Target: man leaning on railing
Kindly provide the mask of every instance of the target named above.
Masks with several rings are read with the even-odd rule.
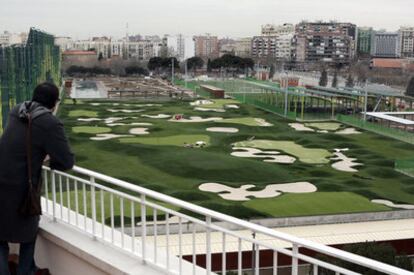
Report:
[[[34,260],[35,243],[41,214],[40,197],[41,167],[46,158],[50,158],[50,165],[52,169],[63,170],[71,169],[74,164],[74,156],[70,149],[64,130],[63,124],[52,114],[59,99],[59,90],[54,84],[44,83],[37,86],[34,91],[32,101],[23,102],[15,107],[10,113],[5,131],[0,139],[0,275],[7,275],[11,274],[8,268],[9,247],[7,243],[20,243],[19,262],[16,273],[20,275],[35,274],[48,274],[36,267]]]

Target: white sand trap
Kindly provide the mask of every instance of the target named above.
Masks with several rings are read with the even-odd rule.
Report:
[[[248,197],[263,198],[271,198],[279,196],[283,193],[309,193],[316,192],[317,190],[316,186],[308,182],[295,182],[297,183],[275,184],[268,185],[261,191],[247,191],[250,189],[255,187],[255,185],[244,185],[239,188],[235,188],[231,187],[218,183],[205,183],[199,186],[199,190],[203,191],[215,193],[219,193],[219,196],[226,200],[237,201],[248,201],[251,199]]]
[[[291,123],[288,125],[297,131],[301,131],[314,132],[315,130],[304,125],[299,123]]]
[[[318,130],[317,133],[330,133],[326,130]]]
[[[196,106],[205,105],[214,104],[214,102],[210,100],[196,100],[195,102],[191,102],[190,105],[192,106]]]
[[[90,105],[95,106],[99,106],[102,104],[100,103],[90,103]]]
[[[258,126],[266,127],[270,127],[274,125],[268,122],[264,119],[260,118],[255,118],[255,121],[260,125]]]
[[[103,119],[95,118],[78,118],[78,121],[89,122],[97,121],[101,121]]]
[[[124,125],[131,126],[151,126],[154,124],[150,123],[128,123],[130,124],[126,123],[110,123],[106,125],[111,127],[118,126],[126,126]]]
[[[362,133],[354,128],[348,128],[335,132],[336,134],[347,135],[356,134],[360,134]]]
[[[147,135],[149,134],[148,129],[149,128],[133,128],[129,130],[130,133],[136,135]]]
[[[107,111],[115,113],[119,112],[126,113],[135,113],[142,112],[145,110],[141,109],[137,110],[121,109],[107,109]]]
[[[375,200],[371,200],[372,203],[380,204],[393,208],[407,209],[410,210],[414,209],[414,205],[404,204],[396,204],[388,200],[376,199]]]
[[[225,108],[232,109],[238,109],[241,108],[237,105],[233,104],[227,104],[226,103]]]
[[[239,150],[230,154],[233,156],[245,158],[262,158],[264,162],[276,163],[291,164],[295,162],[296,158],[290,156],[284,155],[280,155],[280,152],[274,151],[263,151],[259,149],[254,148],[242,147],[233,147],[233,150]]]
[[[109,134],[99,134],[95,137],[90,138],[91,140],[100,141],[113,139],[117,138],[126,137],[131,137],[131,135],[125,135]]]
[[[205,112],[220,112],[222,113],[226,111],[223,109],[207,108],[197,107],[193,110]]]
[[[211,128],[207,128],[206,131],[213,132],[230,133],[235,133],[239,132],[239,129],[230,127],[209,127]]]
[[[169,118],[172,116],[170,115],[163,114],[159,114],[157,115],[140,115],[143,117],[149,118],[160,119]]]
[[[204,118],[197,116],[192,116],[188,119],[183,118],[179,119],[175,119],[175,118],[168,120],[174,122],[189,123],[206,122],[222,120],[224,118],[218,117]]]
[[[164,105],[160,104],[135,104],[135,106],[142,107],[161,107]],[[132,104],[128,104],[131,105],[132,107]],[[126,106],[126,104],[123,105]]]
[[[359,171],[351,167],[360,166],[364,164],[355,162],[358,159],[352,158],[350,158],[346,156],[341,152],[346,151],[350,149],[347,148],[343,149],[334,149],[335,151],[334,155],[337,157],[331,158],[331,160],[337,161],[335,160],[339,161],[334,163],[331,166],[335,169],[340,171],[349,172],[357,172]]]

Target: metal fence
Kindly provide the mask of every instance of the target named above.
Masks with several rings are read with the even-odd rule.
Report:
[[[404,159],[400,160],[396,160],[395,163],[395,169],[398,171],[411,177],[414,177],[414,159]]]
[[[392,128],[387,127],[379,124],[367,121],[355,116],[337,115],[336,118],[339,121],[346,124],[379,134],[385,136],[392,138],[412,144],[414,144],[414,134],[403,130]]]
[[[43,170],[44,202],[44,214],[53,217],[54,222],[62,222],[86,233],[96,240],[118,248],[142,261],[159,269],[168,274],[213,274],[218,271],[222,274],[241,274],[247,270],[253,270],[253,274],[258,275],[261,268],[268,268],[271,274],[278,274],[281,257],[288,257],[291,274],[298,275],[300,267],[306,264],[312,274],[318,274],[323,270],[328,270],[337,274],[360,274],[356,272],[314,256],[315,253],[387,274],[409,275],[414,273],[327,246],[286,234],[214,211],[117,179],[75,166],[72,174],[51,170],[45,166]],[[224,222],[230,226],[236,226],[244,231],[233,231],[217,224],[216,222]],[[270,254],[270,261],[262,262],[264,253]],[[161,260],[161,255],[167,255],[166,261]],[[171,257],[176,260],[172,264]]]
[[[32,97],[32,92],[36,85],[44,81],[50,81],[60,85],[61,79],[61,74],[60,70],[61,64],[59,47],[54,45],[54,37],[44,32],[31,28],[28,37],[27,43],[23,45],[20,44],[7,47],[0,47],[0,100],[1,104],[0,121],[0,134],[6,123],[10,109],[16,104],[29,99]]]

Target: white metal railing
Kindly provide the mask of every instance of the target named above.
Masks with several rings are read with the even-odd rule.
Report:
[[[237,241],[237,273],[241,275],[246,266],[243,262],[247,243],[251,249],[253,266],[249,267],[255,275],[259,275],[261,251],[273,252],[272,263],[268,268],[273,270],[273,274],[278,274],[278,259],[281,254],[291,258],[291,274],[297,275],[301,264],[309,264],[313,274],[318,274],[320,268],[332,271],[336,274],[358,274],[358,273],[307,255],[302,250],[310,251],[354,264],[387,274],[409,275],[414,273],[337,249],[293,236],[214,211],[111,177],[79,167],[74,167],[73,173],[69,174],[43,167],[44,204],[43,209],[44,213],[53,217],[53,220],[67,223],[90,234],[93,238],[115,246],[141,259],[144,263],[153,265],[170,274],[183,274],[183,264],[189,265],[183,258],[183,235],[185,230],[191,237],[191,255],[186,254],[192,261],[192,274],[200,274],[200,268],[196,266],[196,234],[203,234],[203,244],[205,248],[205,266],[205,274],[212,274],[213,270],[212,254],[220,256],[220,268],[213,271],[226,273],[230,264],[228,258],[229,250],[226,246],[230,237]],[[237,231],[232,231],[218,225],[214,222],[225,222],[251,233],[247,234]],[[212,233],[220,235],[220,247],[215,243],[215,251],[212,250]],[[170,256],[178,257],[179,262],[178,266],[170,263]],[[160,254],[167,255],[165,262],[160,262]],[[170,218],[174,216],[178,219],[174,227]],[[177,254],[172,251],[172,243],[178,247]],[[273,241],[283,241],[284,246],[275,245]],[[193,213],[193,216],[179,212],[178,209]],[[140,212],[140,219],[135,218]],[[128,229],[125,224],[130,224]]]

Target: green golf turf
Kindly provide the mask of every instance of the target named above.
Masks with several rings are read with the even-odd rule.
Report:
[[[136,114],[115,114],[107,111],[107,105],[92,106],[88,100],[83,100],[75,105],[65,102],[60,106],[59,115],[63,122],[77,160],[76,165],[118,178],[128,182],[241,218],[318,215],[372,211],[391,210],[387,207],[371,203],[371,199],[386,199],[395,203],[414,204],[414,179],[394,170],[394,160],[412,157],[414,146],[365,131],[358,135],[343,135],[298,132],[289,126],[290,121],[247,105],[236,103],[241,109],[232,109],[220,114],[222,121],[199,123],[176,123],[163,119],[146,118]],[[318,191],[312,194],[285,194],[272,199],[256,199],[243,203],[224,200],[216,194],[199,190],[198,185],[208,182],[215,182],[238,188],[245,184],[254,184],[259,191],[269,184],[306,181],[316,186]],[[78,117],[128,117],[122,123],[141,122],[152,123],[150,136],[125,138],[94,142],[88,134],[104,133],[110,131],[114,134],[129,134],[130,125],[121,125],[108,128],[104,121],[78,121]],[[260,159],[232,157],[232,145],[277,151],[299,158],[294,164],[267,163]],[[162,106],[142,106],[143,114],[182,114],[186,117],[201,116],[188,101],[162,102]],[[350,148],[344,154],[349,157],[356,158],[364,165],[357,168],[359,172],[349,173],[335,170],[331,166],[330,158],[335,148]],[[240,132],[231,134],[205,132],[207,127],[237,127]],[[209,145],[201,149],[184,148],[184,142],[193,144],[198,141],[204,141]],[[260,118],[275,126],[269,127],[250,127],[260,125],[254,118]],[[323,122],[318,124],[333,130],[336,122]],[[129,100],[127,104],[161,103]],[[125,101],[106,100],[107,104],[118,103],[123,104]],[[212,114],[204,114],[203,118],[217,116]]]
[[[70,117],[97,117],[98,115],[96,111],[80,110],[71,110],[68,115]]]
[[[208,145],[210,141],[210,137],[206,135],[175,135],[177,136],[155,137],[145,137],[121,138],[120,141],[122,143],[137,143],[151,145],[163,145],[178,146],[182,146],[186,144],[195,144],[196,142],[203,141]]]
[[[257,121],[257,118],[249,117],[242,117],[240,118],[230,118],[217,121],[219,123],[220,123],[239,124],[249,126],[259,126],[263,125],[261,123]]]
[[[80,126],[75,126],[77,127],[73,127],[72,130],[74,133],[78,133],[93,134],[98,134],[107,133],[111,132],[111,129],[106,127],[98,127]]]
[[[297,157],[301,161],[305,163],[313,164],[317,164],[328,163],[329,161],[328,157],[332,155],[331,153],[326,150],[322,149],[316,149],[306,148],[293,142],[289,141],[283,141],[261,140],[255,140],[249,141],[238,142],[233,145],[236,147],[250,147],[269,150],[280,150]]]
[[[304,125],[310,127],[315,128],[321,130],[334,131],[338,130],[341,126],[341,124],[339,123],[307,123]]]

